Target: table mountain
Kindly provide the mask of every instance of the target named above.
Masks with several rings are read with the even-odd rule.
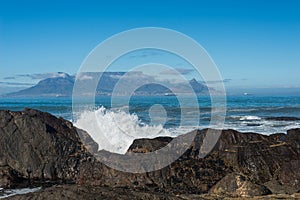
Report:
[[[56,77],[47,78],[38,82],[37,84],[29,88],[25,89],[15,92],[4,95],[6,97],[40,97],[55,96],[72,96],[73,88],[75,81],[75,77],[63,72],[58,72]],[[114,88],[122,76],[124,76],[125,72],[106,72],[102,73],[92,72],[85,72],[80,75],[77,80],[83,84],[82,92],[90,91],[90,85],[97,84],[96,95],[112,95]],[[182,83],[168,83],[167,87],[162,84],[157,83],[145,82],[142,77],[138,78],[144,74],[140,73],[132,75],[128,75],[126,83],[130,85],[139,83],[141,86],[134,91],[134,95],[166,95],[164,94],[172,95],[172,91],[180,93],[184,93],[189,90],[188,84]],[[208,90],[207,86],[193,79],[188,83],[193,89],[196,94],[207,94]],[[126,91],[127,88],[126,85],[122,85],[122,88],[117,95],[129,95],[133,91]],[[97,78],[101,76],[99,84]],[[89,93],[85,95],[93,95],[93,93]],[[85,87],[89,89],[83,88]]]

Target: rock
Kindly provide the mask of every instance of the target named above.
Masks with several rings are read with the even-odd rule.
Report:
[[[147,200],[181,200],[182,198],[176,196],[171,194],[163,194],[155,192],[145,192],[141,191],[137,192],[128,188],[120,188],[98,187],[94,187],[71,185],[62,185],[58,186],[54,186],[38,192],[25,194],[26,195],[18,195],[7,198],[7,200],[32,200],[30,199],[41,200],[47,199],[54,200],[68,200],[73,199],[96,200],[121,200],[125,199],[136,200],[142,200],[140,199]]]
[[[3,166],[1,167],[0,168],[0,187],[9,188],[11,187],[13,182],[16,182],[16,179],[14,177],[13,170],[8,166]]]
[[[215,185],[214,185],[210,191],[210,193],[226,196],[237,197],[249,197],[266,195],[271,194],[271,191],[265,186],[253,183],[246,176],[233,172],[235,173],[228,174]]]
[[[271,199],[269,200],[280,199],[295,200],[300,199],[300,193],[296,193],[291,195],[284,194],[274,195],[275,194],[269,195],[249,197],[235,197],[230,197],[218,194],[199,194],[201,195],[193,194],[186,194],[176,195],[165,193],[154,192],[148,191],[136,191],[129,188],[120,188],[103,187],[95,186],[93,187],[89,186],[67,185],[57,185],[32,193],[25,194],[21,195],[17,195],[6,198],[8,200],[42,200],[46,199],[55,200],[83,199],[88,200],[108,200],[112,199],[121,200],[138,200],[142,199],[149,200],[211,200],[222,199],[241,200],[239,199],[248,200],[262,200]],[[0,193],[1,196],[1,190]]]
[[[270,181],[275,180],[289,188],[286,192],[291,193],[297,192],[300,188],[299,182],[300,178],[299,166],[300,156],[298,148],[300,131],[297,129],[288,132],[288,134],[276,134],[268,136],[252,133],[241,133],[232,130],[224,131],[220,138],[218,143],[215,147],[215,150],[210,154],[218,154],[222,160],[226,163],[227,166],[231,166],[235,172],[241,173],[249,177],[251,181],[268,186],[270,186],[266,184]],[[274,186],[273,189],[269,188],[273,193],[277,193],[277,192]]]
[[[300,119],[300,118],[294,117],[267,117],[264,119],[268,120],[279,121],[299,121]]]
[[[127,153],[144,153],[153,152],[160,149],[164,147],[168,144],[174,139],[170,137],[156,137],[158,138],[150,139],[141,139],[135,140],[131,146],[129,148]]]
[[[76,128],[77,132],[81,139],[81,140],[83,143],[85,147],[89,152],[94,154],[95,152],[96,154],[99,148],[99,145],[95,142],[89,134],[83,130],[78,128]]]
[[[1,179],[0,187],[14,186],[22,183],[15,180],[30,179],[35,180],[66,181],[74,182],[79,171],[79,165],[85,158],[91,156],[86,153],[86,150],[81,143],[75,127],[69,122],[61,118],[59,119],[47,113],[29,109],[26,109],[22,112],[0,111],[0,172],[5,178]]]
[[[200,155],[200,149],[203,139],[206,134],[207,130],[197,131],[195,139],[191,146],[179,159],[169,166],[157,172],[150,172],[148,175],[154,183],[152,184],[160,187],[163,185],[173,191],[193,193],[205,193],[227,175],[233,173],[243,174],[247,181],[247,187],[258,186],[263,189],[254,191],[248,195],[261,195],[265,190],[267,194],[270,189],[274,193],[287,193],[291,194],[297,192],[300,188],[300,170],[299,172],[300,164],[300,129],[293,129],[288,131],[288,134],[276,134],[268,136],[254,133],[242,133],[232,130],[224,130],[213,150],[203,159]],[[157,143],[156,146],[160,148],[165,145],[166,137],[163,141],[159,139],[150,140],[140,139],[135,141],[128,151],[143,152],[149,152],[157,149],[148,143],[151,141]],[[285,187],[278,187],[283,184]],[[146,145],[142,145],[144,141]],[[274,182],[270,185],[270,181]]]
[[[186,134],[187,137],[194,136],[192,144],[179,143],[175,145],[169,145],[175,140],[181,141],[183,135],[176,138],[162,137],[151,139],[141,139],[135,140],[128,150],[127,154],[153,152],[165,146],[172,149],[188,147],[187,151],[177,160],[170,165],[162,169],[146,173],[135,174],[122,172],[109,168],[97,160],[91,153],[97,153],[98,146],[85,131],[77,129],[69,122],[61,118],[57,118],[49,114],[34,110],[27,109],[21,112],[0,111],[0,178],[1,176],[0,187],[15,187],[23,183],[35,182],[40,183],[51,181],[55,183],[75,183],[83,187],[88,187],[83,194],[92,192],[88,188],[109,188],[117,196],[122,194],[115,188],[126,188],[125,193],[131,194],[142,191],[143,198],[148,198],[147,194],[189,195],[201,195],[206,193],[228,195],[232,192],[236,196],[249,196],[264,195],[270,193],[294,193],[300,190],[300,129],[289,130],[287,134],[274,134],[269,136],[253,133],[241,133],[234,130],[223,130],[214,148],[209,152],[204,152],[201,147],[208,133],[208,129],[194,131]],[[74,186],[70,186],[71,196],[77,194]],[[56,187],[57,195],[63,193]],[[218,134],[213,129],[209,134]],[[100,152],[109,155],[107,151]],[[85,147],[81,142],[87,143]],[[82,142],[79,136],[83,138]]]

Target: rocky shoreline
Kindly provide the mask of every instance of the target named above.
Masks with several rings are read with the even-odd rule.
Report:
[[[300,129],[291,129],[285,134],[279,133],[268,136],[255,133],[241,133],[234,130],[223,130],[218,142],[210,153],[203,158],[199,154],[199,149],[208,130],[196,130],[190,133],[195,135],[194,141],[188,149],[177,161],[162,169],[148,173],[132,174],[119,171],[110,168],[98,161],[90,152],[97,149],[93,141],[89,141],[90,145],[84,146],[78,134],[86,135],[85,131],[79,130],[68,121],[37,110],[26,109],[22,112],[0,111],[0,188],[36,187],[42,185],[44,189],[37,192],[10,197],[6,199],[142,199],[204,199],[243,198],[250,197],[274,199],[278,198],[295,199],[299,198],[300,188]],[[127,152],[145,153],[154,151],[166,145],[173,138],[162,137],[153,139],[139,139],[134,141]]]

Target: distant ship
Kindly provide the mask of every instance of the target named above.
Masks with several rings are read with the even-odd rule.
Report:
[[[177,96],[173,93],[165,93],[164,96]]]

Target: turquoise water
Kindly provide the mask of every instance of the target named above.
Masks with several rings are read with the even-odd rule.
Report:
[[[249,131],[267,134],[278,132],[284,132],[288,129],[296,127],[300,127],[300,120],[279,120],[269,119],[269,117],[293,117],[300,118],[300,96],[248,96],[228,96],[226,104],[226,115],[225,128],[230,128],[242,131]],[[113,109],[110,97],[97,97],[95,106],[91,105],[86,105],[83,100],[81,111],[92,108],[96,109],[102,106],[113,112],[117,109],[122,109],[130,114],[135,114],[139,119],[141,124],[151,124],[152,123],[149,111],[153,105],[161,105],[164,109],[166,115],[162,125],[167,129],[175,129],[181,125],[181,116],[184,111],[187,117],[184,124],[192,127],[196,127],[193,118],[197,112],[196,111],[200,110],[200,118],[199,125],[201,129],[210,125],[211,109],[210,97],[198,97],[196,104],[187,97],[183,106],[175,96],[156,96],[152,97],[138,96],[133,96],[129,102],[123,102],[124,98],[120,97],[114,99]],[[10,110],[19,111],[25,108],[31,108],[41,110],[66,119],[72,121],[82,113],[72,113],[72,98],[68,97],[53,97],[49,98],[0,98],[0,110]],[[160,122],[158,119],[156,123]],[[189,125],[189,119],[191,122]]]

